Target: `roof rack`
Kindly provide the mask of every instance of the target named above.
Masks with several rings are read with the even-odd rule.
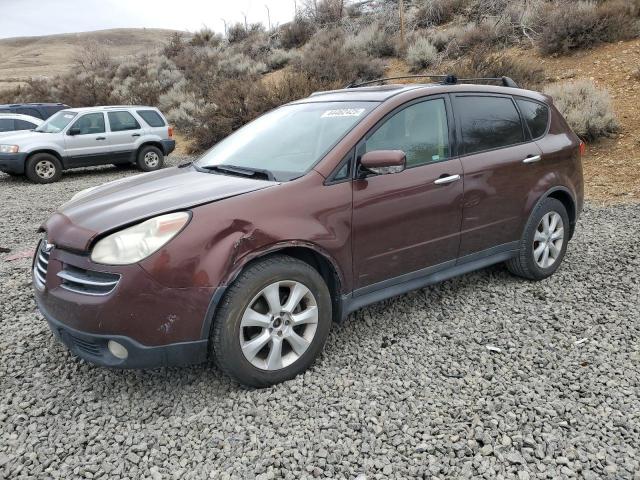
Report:
[[[383,83],[392,80],[420,78],[428,78],[439,79],[441,84],[452,85],[464,82],[479,82],[477,81],[488,82],[493,81],[500,82],[504,87],[519,88],[515,81],[509,77],[505,76],[501,77],[488,77],[466,78],[459,78],[452,74],[446,75],[413,75],[381,78],[358,83],[354,81],[344,88],[354,88],[377,83]]]

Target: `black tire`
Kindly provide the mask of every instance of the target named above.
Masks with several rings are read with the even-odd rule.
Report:
[[[139,169],[146,172],[155,171],[164,167],[164,153],[157,147],[152,145],[148,145],[141,148],[138,153],[136,163]]]
[[[332,320],[332,304],[329,289],[320,274],[307,263],[285,255],[274,255],[250,265],[227,290],[219,306],[213,325],[210,342],[214,359],[223,372],[243,385],[260,388],[276,384],[291,379],[308,369],[320,353],[328,336]],[[313,336],[303,353],[289,365],[275,370],[260,369],[248,360],[241,348],[241,322],[246,309],[250,306],[255,306],[265,298],[258,295],[274,282],[298,282],[306,286],[314,298],[317,308],[317,322]],[[267,343],[263,349],[259,351],[255,361],[267,362],[272,348],[272,343]],[[292,344],[282,343],[282,353],[287,348],[296,356]],[[268,332],[262,327],[255,327],[260,331],[254,335],[276,335]],[[281,305],[286,302],[288,293],[278,294]],[[263,354],[266,358],[262,361],[258,354]],[[283,322],[282,329],[288,328],[293,329],[298,327],[285,327]],[[248,328],[244,326],[243,337]],[[285,333],[284,342],[287,342]],[[257,295],[259,300],[255,301]]]
[[[58,158],[51,154],[47,153],[36,153],[27,159],[25,167],[25,173],[28,179],[34,183],[45,184],[53,183],[59,181],[62,175],[62,165]]]
[[[526,225],[523,236],[520,242],[520,246],[518,255],[512,259],[506,262],[507,268],[513,274],[527,279],[539,281],[552,275],[559,267],[565,255],[569,238],[570,228],[570,223],[567,211],[564,205],[559,200],[552,198],[546,198],[540,203],[532,213]],[[562,244],[557,255],[552,264],[546,267],[541,266],[536,260],[534,253],[534,249],[538,247],[542,242],[535,241],[535,237],[542,220],[548,214],[552,214],[556,213],[562,218],[563,234]]]

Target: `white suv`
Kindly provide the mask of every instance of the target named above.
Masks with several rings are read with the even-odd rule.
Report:
[[[0,138],[0,171],[16,175],[24,174],[32,181],[38,183],[51,183],[60,179],[63,169],[109,164],[120,166],[135,164],[143,171],[151,171],[163,168],[164,156],[171,153],[175,148],[172,128],[158,109],[144,106],[109,106],[105,107],[73,108],[59,111],[33,131],[18,133]]]

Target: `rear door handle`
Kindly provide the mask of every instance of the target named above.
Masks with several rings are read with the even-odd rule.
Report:
[[[130,136],[135,137],[139,137],[142,135],[138,133],[135,133]]]
[[[433,184],[439,185],[448,184],[456,181],[460,179],[462,177],[458,174],[454,175],[452,175],[441,177],[435,180]]]
[[[96,137],[96,140],[106,140],[106,137]]]
[[[540,156],[542,155],[536,155],[534,156],[529,156],[523,160],[523,163],[532,163],[540,161],[542,157]]]

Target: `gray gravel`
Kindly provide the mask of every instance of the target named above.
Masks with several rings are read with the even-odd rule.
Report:
[[[4,261],[8,254],[0,252],[0,478],[302,478],[306,477],[385,478],[640,478],[640,246],[640,204],[609,207],[587,206],[561,271],[545,282],[532,283],[513,278],[500,265],[358,311],[331,333],[323,356],[308,373],[284,384],[262,391],[239,388],[210,366],[138,372],[105,370],[75,359],[53,339],[31,298],[29,260]],[[37,225],[77,190],[137,172],[104,168],[64,175],[62,182],[51,186],[37,186],[0,174],[0,247],[10,248],[12,254],[35,246]]]

